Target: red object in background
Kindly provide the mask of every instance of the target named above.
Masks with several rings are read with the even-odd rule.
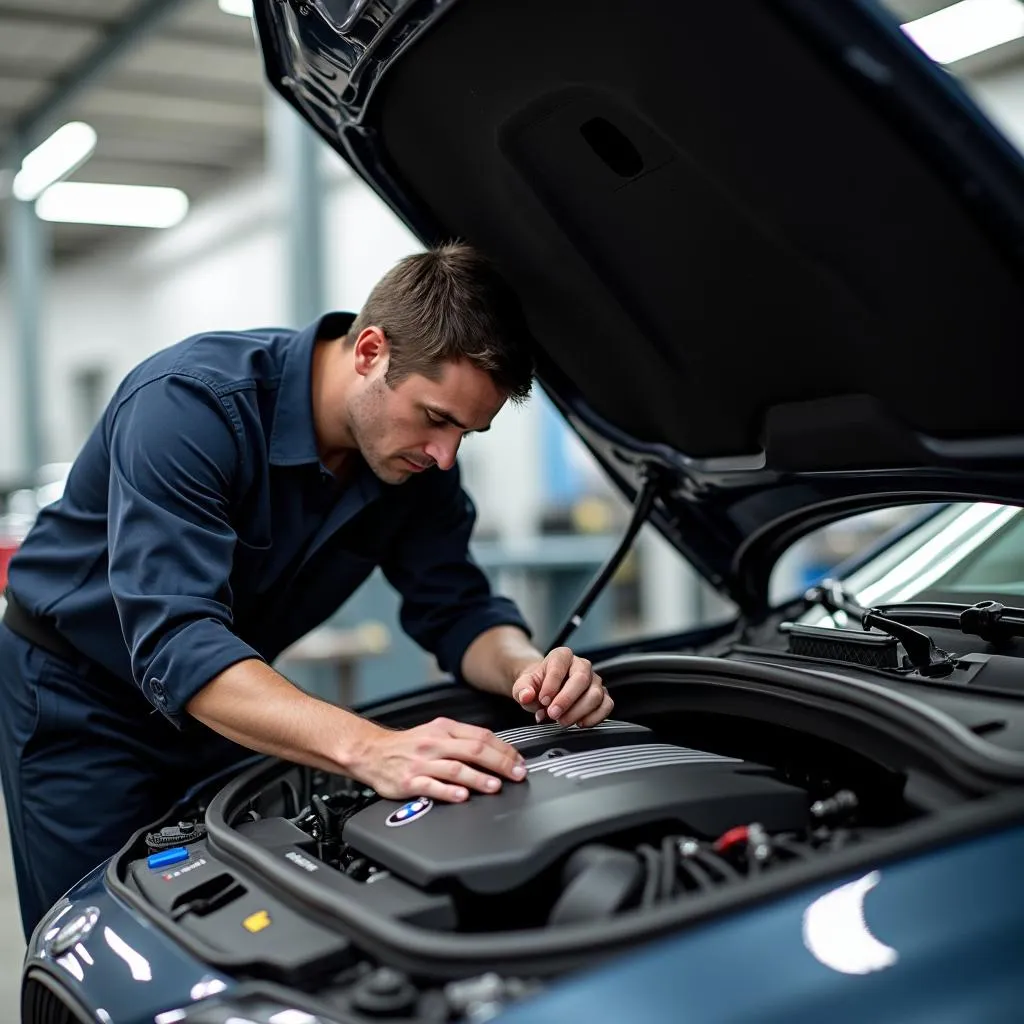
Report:
[[[10,560],[18,548],[18,543],[12,540],[5,538],[0,538],[0,593],[6,587],[7,579],[7,567]]]

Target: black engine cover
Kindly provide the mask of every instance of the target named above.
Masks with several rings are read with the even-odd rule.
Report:
[[[419,887],[454,881],[480,894],[505,892],[525,884],[560,857],[587,842],[640,825],[665,822],[667,832],[712,839],[733,826],[757,821],[770,831],[798,829],[807,823],[807,793],[774,777],[769,769],[749,762],[655,741],[649,729],[611,720],[588,730],[550,725],[530,726],[498,734],[523,752],[529,769],[527,780],[519,784],[505,782],[499,795],[474,795],[464,804],[432,804],[428,801],[380,801],[357,813],[345,824],[343,840],[382,866]]]

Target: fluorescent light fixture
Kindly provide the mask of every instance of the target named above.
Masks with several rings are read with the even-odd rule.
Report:
[[[24,201],[34,200],[50,186],[66,177],[83,164],[96,148],[97,134],[91,126],[83,122],[69,122],[57,130],[23,159],[20,170],[14,177],[12,189],[15,198]]]
[[[37,215],[44,221],[137,227],[168,228],[178,224],[186,215],[189,204],[186,194],[176,188],[73,182],[60,182],[47,189],[37,201],[35,207]]]
[[[939,11],[903,25],[902,29],[931,59],[941,64],[949,64],[972,55],[1024,36],[1024,6],[1017,0],[962,0]]]
[[[221,11],[227,14],[243,17],[252,17],[253,13],[253,7],[252,0],[218,0],[218,5]]]

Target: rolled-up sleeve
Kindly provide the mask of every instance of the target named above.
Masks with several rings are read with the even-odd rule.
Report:
[[[226,407],[205,383],[187,376],[171,375],[146,384],[122,403],[111,424],[108,533],[110,585],[130,655],[134,680],[150,702],[177,726],[181,724],[188,701],[217,674],[239,661],[261,656],[232,633],[230,579],[236,535],[229,519],[230,498],[240,463],[239,442]]]
[[[462,488],[457,467],[442,474],[436,470],[429,495],[403,532],[400,541],[382,564],[383,574],[402,596],[401,626],[416,642],[435,655],[442,670],[459,676],[463,656],[475,637],[497,625],[516,625],[529,635],[529,628],[512,600],[492,594],[487,578],[469,555],[469,542],[476,516],[472,501]]]

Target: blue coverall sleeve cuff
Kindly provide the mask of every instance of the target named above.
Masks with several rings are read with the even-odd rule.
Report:
[[[510,625],[520,628],[527,636],[531,636],[531,632],[515,604],[507,598],[492,595],[485,605],[468,612],[459,618],[453,627],[442,636],[436,645],[435,654],[441,669],[461,679],[461,664],[467,649],[478,636],[495,626]]]
[[[214,619],[200,619],[189,624],[169,638],[149,664],[144,678],[138,681],[146,698],[179,729],[187,716],[186,705],[203,687],[220,673],[238,662],[249,659],[263,660],[260,654],[229,631],[222,622]]]

